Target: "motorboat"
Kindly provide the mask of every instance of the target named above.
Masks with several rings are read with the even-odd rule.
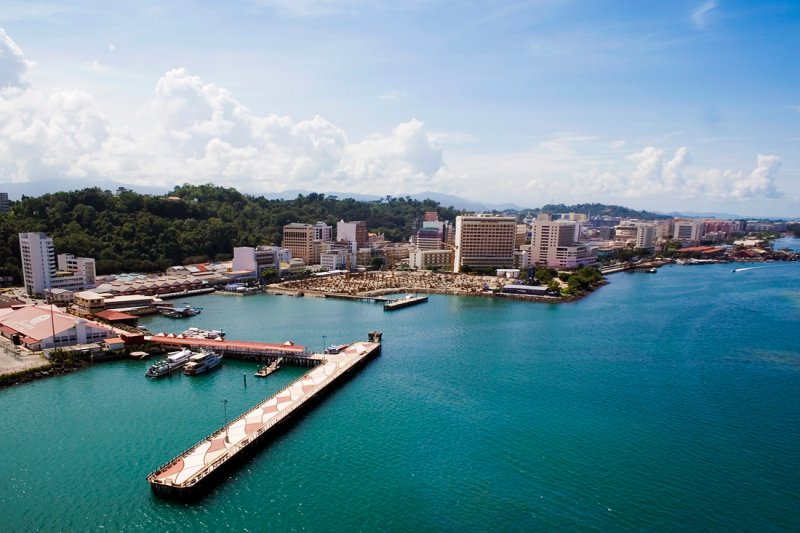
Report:
[[[184,374],[189,375],[195,375],[204,373],[217,367],[221,363],[222,355],[221,355],[209,350],[201,350],[201,351],[191,356],[189,360],[184,367]]]
[[[183,367],[195,353],[188,349],[183,349],[181,350],[169,353],[166,358],[151,365],[146,372],[145,376],[155,378],[167,375]]]

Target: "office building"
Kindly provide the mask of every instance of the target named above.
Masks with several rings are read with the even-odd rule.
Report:
[[[473,268],[497,268],[513,266],[515,261],[514,257],[517,221],[515,217],[489,216],[479,216],[460,216],[456,217],[454,272],[459,272],[466,266]]]

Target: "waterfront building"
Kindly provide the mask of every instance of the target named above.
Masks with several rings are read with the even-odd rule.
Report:
[[[51,287],[50,283],[56,266],[54,251],[53,240],[44,233],[31,232],[19,234],[19,240],[25,289],[28,296],[42,296],[45,290]]]
[[[68,254],[59,254],[57,264],[54,252],[53,240],[44,233],[35,232],[19,233],[19,240],[23,270],[23,275],[26,292],[30,296],[43,297],[48,289],[63,289],[74,291],[94,287],[96,282],[95,261],[91,258],[83,258]]]
[[[693,242],[700,241],[704,231],[704,222],[697,220],[675,220],[674,227],[673,238],[682,242]]]
[[[342,219],[337,224],[336,239],[339,241],[355,242],[358,249],[366,246],[368,242],[368,235],[366,221],[356,221],[346,222]]]
[[[655,246],[655,233],[656,229],[655,225],[646,223],[639,223],[637,226],[637,232],[635,242],[635,249],[653,250]]]
[[[319,255],[319,246],[316,247],[316,259],[315,256],[315,233],[314,226],[308,224],[294,223],[283,226],[283,239],[282,246],[290,250],[292,259],[303,259],[304,265],[317,264]]]
[[[419,270],[428,270],[442,268],[449,268],[453,265],[454,257],[454,251],[447,249],[432,249],[430,250],[416,249],[409,252],[408,256],[409,266]]]
[[[533,225],[530,263],[534,266],[543,266],[561,268],[575,268],[595,264],[597,260],[591,250],[575,241],[575,234],[576,222],[561,220],[536,220]]]
[[[65,313],[59,310],[53,305],[43,305],[39,306],[28,306],[18,309],[0,309],[0,333],[7,338],[14,340],[29,349],[36,351],[50,348],[72,346],[78,344],[94,343],[115,336],[112,329]]]
[[[232,271],[248,271],[252,272],[256,278],[260,279],[263,271],[270,269],[279,270],[282,257],[282,248],[275,246],[266,246],[262,245],[257,247],[235,247],[233,250]]]
[[[517,221],[515,217],[476,215],[472,216],[460,216],[456,217],[454,272],[460,272],[463,266],[474,268],[486,268],[509,267],[514,265],[515,242]]]

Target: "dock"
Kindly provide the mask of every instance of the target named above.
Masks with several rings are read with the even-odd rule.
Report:
[[[309,352],[305,347],[291,343],[265,343],[252,341],[204,339],[198,338],[170,335],[154,335],[149,337],[149,341],[163,346],[168,349],[195,348],[203,348],[217,352],[228,358],[243,360],[264,362],[283,357],[285,363],[303,366],[316,366],[320,361],[320,357]]]
[[[410,295],[403,298],[389,301],[384,304],[384,311],[390,311],[424,303],[428,301],[428,296],[412,296]]]
[[[370,332],[370,341],[360,341],[352,344],[338,354],[319,354],[322,359],[321,363],[287,386],[203,439],[151,473],[147,478],[152,490],[157,496],[182,500],[195,499],[208,491],[240,462],[254,452],[258,447],[277,435],[288,423],[345,381],[347,377],[381,352],[381,332]]]

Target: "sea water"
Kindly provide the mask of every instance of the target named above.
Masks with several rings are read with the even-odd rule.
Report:
[[[0,391],[3,434],[0,446],[0,530],[77,530],[412,531],[605,530],[798,530],[800,518],[800,264],[774,263],[759,265],[666,266],[656,274],[614,274],[607,285],[578,303],[556,305],[473,297],[430,296],[428,303],[388,313],[379,304],[266,295],[241,297],[210,295],[189,300],[204,312],[184,321],[155,316],[142,321],[150,330],[179,332],[191,326],[226,330],[227,338],[302,344],[317,352],[325,345],[363,339],[371,329],[384,331],[382,354],[199,502],[186,504],[156,499],[145,480],[148,473],[302,373],[288,366],[263,381],[253,377],[257,364],[229,360],[209,375],[145,379],[147,360],[98,363],[89,369]],[[769,267],[732,272],[747,266]]]

